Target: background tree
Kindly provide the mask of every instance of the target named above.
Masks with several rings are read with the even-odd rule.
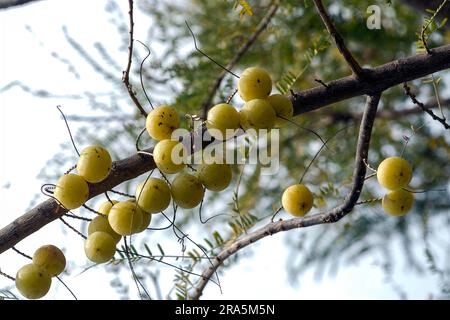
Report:
[[[361,183],[354,180],[355,149],[359,137],[361,149],[367,148],[362,135],[358,134],[365,103],[364,93],[370,95],[365,119],[370,122],[370,106],[376,103],[378,95],[383,90],[371,139],[368,162],[375,167],[385,157],[400,154],[404,145],[408,141],[405,157],[414,165],[414,188],[429,191],[415,195],[414,211],[404,218],[396,219],[385,215],[376,201],[359,205],[339,223],[321,225],[288,235],[293,257],[288,272],[293,279],[309,267],[316,268],[319,274],[327,270],[335,272],[341,263],[354,262],[369,255],[381,255],[383,268],[389,273],[395,260],[392,243],[400,243],[413,272],[434,272],[440,275],[441,294],[448,295],[448,264],[435,262],[434,251],[448,247],[448,238],[443,242],[434,237],[435,229],[450,224],[447,215],[449,207],[448,174],[449,138],[444,125],[433,119],[405,93],[401,84],[408,80],[413,93],[441,118],[437,105],[446,109],[449,101],[445,94],[448,79],[437,72],[449,67],[448,31],[438,27],[442,21],[439,13],[426,30],[428,48],[436,48],[434,53],[404,60],[404,72],[398,72],[396,62],[367,73],[354,66],[359,63],[367,69],[427,51],[420,36],[422,26],[427,25],[421,14],[400,3],[376,2],[382,8],[382,29],[368,31],[366,24],[368,3],[357,1],[337,1],[323,4],[346,44],[339,49],[349,49],[355,63],[343,58],[314,6],[320,1],[192,1],[153,3],[149,1],[136,2],[136,9],[149,16],[149,38],[140,40],[150,46],[151,54],[140,73],[139,65],[147,51],[135,40],[130,80],[137,99],[148,110],[144,93],[139,86],[140,75],[154,104],[171,103],[181,114],[202,115],[207,107],[227,99],[236,86],[236,80],[196,50],[185,20],[190,24],[201,50],[238,74],[248,66],[258,65],[266,67],[275,81],[278,90],[288,93],[292,90],[298,125],[316,131],[326,139],[348,125],[344,133],[329,144],[308,172],[307,181],[315,195],[316,212],[326,212],[339,206],[348,193]],[[260,167],[234,167],[234,186],[219,194],[207,194],[202,214],[207,217],[220,213],[234,214],[233,218],[223,215],[202,226],[195,211],[177,218],[178,228],[195,228],[199,236],[195,244],[185,239],[187,259],[178,262],[172,295],[180,298],[199,297],[205,281],[189,272],[198,273],[211,265],[196,244],[203,246],[210,257],[220,254],[227,258],[234,243],[247,244],[248,234],[268,223],[284,189],[298,179],[320,146],[318,138],[290,123],[283,128],[280,150],[282,167],[275,181],[260,175]],[[99,41],[95,46],[101,58],[95,58],[91,51],[71,36],[70,30],[64,29],[67,41],[109,86],[108,93],[84,92],[75,97],[89,103],[98,115],[85,117],[78,114],[68,114],[69,121],[81,121],[82,125],[75,136],[76,144],[85,145],[97,141],[106,145],[116,159],[123,159],[110,179],[91,190],[91,195],[97,195],[121,182],[120,191],[133,193],[133,178],[153,167],[147,159],[135,155],[134,142],[146,121],[132,103],[122,80],[125,61],[118,61]],[[47,201],[37,216],[35,208],[16,224],[0,231],[1,251],[11,248],[15,243],[54,219],[55,202]],[[157,241],[154,235],[134,240],[133,263],[137,274],[144,273],[143,260],[165,254],[165,246],[178,240],[171,232],[161,232]],[[113,1],[108,1],[107,10],[120,37],[121,49],[127,52],[129,44],[129,16]],[[73,166],[73,153],[69,142],[41,173],[45,181],[55,181],[61,170]],[[359,200],[380,198],[382,192],[375,181],[367,180]],[[33,90],[18,80],[1,90],[7,90],[16,86],[42,97],[52,96],[51,92]],[[128,257],[119,254],[112,269],[129,268]],[[321,223],[322,216],[292,221],[291,227],[298,227],[303,223]],[[75,76],[78,71],[68,59],[56,56]],[[418,258],[414,252],[419,247],[424,249],[426,260]],[[270,232],[279,231],[280,224],[268,224]],[[238,250],[227,265],[239,262]],[[163,226],[166,222],[163,216],[153,223]],[[140,145],[153,145],[144,138]],[[350,75],[353,70],[353,77],[330,83]],[[416,1],[404,1],[416,8]],[[240,105],[239,97],[234,97],[233,103]],[[78,221],[70,221],[79,230]],[[243,228],[240,216],[246,217]],[[355,165],[361,169],[361,158]],[[88,217],[90,212],[79,212]],[[444,4],[442,12],[450,6]]]

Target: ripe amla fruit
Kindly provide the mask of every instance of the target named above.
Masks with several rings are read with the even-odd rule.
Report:
[[[113,230],[109,223],[108,218],[107,216],[99,215],[90,221],[88,225],[88,235],[100,231],[110,234],[116,243],[120,241],[121,239],[121,235],[120,235]]]
[[[270,94],[272,89],[272,81],[270,76],[267,71],[261,68],[257,67],[251,67],[244,70],[240,77],[238,81],[238,92],[244,101],[249,101],[253,99],[263,99],[267,98]]]
[[[146,119],[146,129],[150,136],[154,139],[159,141],[165,139],[170,139],[172,134],[175,129],[179,128],[180,124],[179,116],[175,109],[171,107],[166,105],[162,105],[152,110],[148,115]]]
[[[267,100],[275,111],[277,117],[276,120],[276,126],[281,126],[287,122],[285,119],[289,119],[290,120],[293,116],[293,106],[291,100],[287,97],[283,95],[279,94],[273,94],[268,97]]]
[[[232,172],[230,164],[214,164],[204,164],[198,167],[197,171],[197,175],[201,183],[204,185],[206,189],[213,191],[221,191],[227,188],[231,182],[232,176]]]
[[[88,259],[95,263],[103,263],[109,261],[114,256],[116,249],[116,242],[110,234],[102,231],[98,231],[89,235],[85,241],[84,247],[85,253]]]
[[[403,188],[408,185],[412,178],[412,170],[411,166],[404,158],[398,157],[389,157],[382,161],[378,167],[377,172],[377,177],[378,181],[381,185],[387,189],[391,190],[395,190]]]
[[[60,177],[56,184],[54,192],[54,196],[66,209],[71,210],[78,208],[86,202],[89,196],[89,188],[87,183],[84,178],[78,175],[74,174],[67,174]]]
[[[276,117],[275,111],[266,99],[254,99],[245,103],[239,113],[240,115],[240,123],[242,128],[246,130],[250,128],[257,129],[272,129],[275,123]]]
[[[141,209],[148,213],[158,213],[164,210],[169,206],[171,198],[171,193],[170,189],[168,185],[164,180],[157,178],[150,177],[147,181],[143,181],[137,186],[135,195],[137,203]]]
[[[191,174],[185,173],[181,173],[172,181],[171,188],[172,196],[176,204],[181,207],[188,209],[196,207],[202,200],[204,195],[204,188],[202,184],[199,179],[195,176]]]
[[[155,146],[153,152],[153,157],[158,169],[167,174],[171,174],[176,173],[182,170],[185,166],[184,160],[187,154],[186,150],[182,143],[172,140],[166,139],[158,142]]]
[[[16,287],[23,296],[29,299],[38,299],[44,296],[49,290],[52,282],[50,274],[42,268],[32,263],[24,266],[17,272],[15,281]]]
[[[81,151],[79,159],[77,163],[77,173],[81,176],[87,181],[91,183],[97,183],[102,181],[107,178],[111,170],[112,166],[112,160],[110,155],[108,151],[103,147],[98,145],[94,145],[86,148]]]
[[[66,260],[63,252],[57,247],[53,245],[44,245],[39,248],[34,252],[32,260],[35,265],[42,268],[44,270],[51,276],[53,277],[58,275],[64,271],[66,264]]]
[[[297,184],[289,187],[285,190],[282,196],[282,205],[285,210],[296,217],[300,217],[305,215],[309,212],[313,205],[313,196],[309,189],[305,185],[301,184]]]
[[[128,201],[120,202],[114,205],[111,209],[108,216],[108,220],[111,227],[118,234],[123,236],[130,235],[137,232],[141,227],[143,220],[143,212],[141,208],[134,202]]]
[[[239,128],[240,124],[240,119],[238,111],[234,107],[229,104],[222,103],[217,105],[216,105],[209,110],[207,117],[206,126],[209,132],[215,139],[220,140],[227,140],[235,135],[235,131]]]
[[[388,193],[383,197],[382,202],[382,206],[385,212],[393,216],[402,216],[408,213],[412,208],[414,200],[412,193],[402,189],[392,191]]]
[[[108,215],[110,210],[114,204],[118,203],[120,201],[115,200],[111,200],[111,201],[108,200],[100,205],[99,210],[98,208],[97,212],[105,216],[107,216]]]

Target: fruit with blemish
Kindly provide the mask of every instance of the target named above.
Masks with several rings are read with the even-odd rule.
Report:
[[[23,296],[29,299],[38,299],[46,295],[50,288],[52,280],[50,274],[42,268],[32,263],[24,266],[17,272],[15,281],[16,287]]]
[[[57,247],[53,245],[45,245],[40,247],[35,251],[33,255],[32,260],[35,265],[40,267],[46,271],[49,275],[53,277],[58,275],[64,271],[66,265],[66,261],[64,253]]]
[[[94,145],[86,148],[81,151],[79,159],[77,163],[77,173],[81,176],[87,181],[91,183],[97,183],[102,181],[107,178],[111,170],[112,166],[112,160],[110,155],[108,151],[103,147],[98,145]]]
[[[245,103],[239,113],[240,115],[240,123],[242,127],[246,130],[251,128],[256,129],[273,129],[276,119],[276,115],[274,110],[266,99],[254,99]]]
[[[158,169],[167,174],[173,174],[178,172],[182,170],[185,166],[184,160],[186,156],[187,152],[182,143],[174,140],[165,139],[158,142],[155,146],[153,152],[153,157]]]
[[[399,190],[392,191],[388,193],[383,197],[382,202],[382,206],[384,211],[389,214],[393,216],[403,216],[409,212],[412,208],[414,200],[412,193],[403,189],[397,189]]]
[[[412,170],[411,166],[408,161],[403,158],[399,157],[389,157],[382,161],[378,167],[377,172],[377,177],[378,181],[381,185],[387,189],[391,190],[395,190],[403,188],[408,185],[412,178]]]
[[[214,163],[212,164],[204,164],[199,166],[197,170],[197,175],[200,181],[205,187],[207,189],[213,191],[221,191],[227,188],[231,182],[232,176],[232,172],[230,164],[218,164]]]
[[[122,236],[130,235],[137,232],[141,226],[143,218],[142,216],[143,212],[135,202],[127,201],[116,203],[113,207],[112,207],[108,216],[108,220],[111,227],[115,232]]]
[[[84,247],[85,253],[88,259],[95,263],[104,263],[112,259],[115,253],[116,249],[116,242],[110,234],[106,232],[98,231],[89,235],[85,241]]]
[[[208,128],[208,132],[215,138],[219,140],[226,140],[234,136],[235,132],[240,126],[240,119],[238,111],[234,107],[229,104],[222,103],[217,105],[216,105],[210,109],[207,116],[206,127]]]
[[[171,198],[171,193],[170,189],[168,185],[164,180],[157,178],[150,177],[147,181],[143,181],[137,186],[135,195],[138,204],[141,209],[148,213],[158,213],[164,210],[169,206]]]
[[[152,110],[148,115],[146,119],[146,129],[150,136],[154,139],[159,141],[165,139],[170,139],[173,131],[180,127],[180,120],[178,114],[175,109],[171,107],[166,105],[162,105]]]
[[[262,68],[256,67],[251,67],[244,70],[241,75],[238,81],[238,92],[241,97],[244,101],[249,101],[253,99],[263,99],[267,98],[270,94],[272,89],[272,81],[270,76],[267,71]]]
[[[294,216],[299,217],[306,215],[311,209],[313,205],[313,196],[311,192],[305,185],[301,184],[297,184],[289,187],[285,190],[282,196],[282,205],[285,210]]]
[[[108,217],[101,215],[102,216],[99,215],[90,221],[88,225],[88,235],[100,231],[110,234],[117,244],[121,239],[121,235],[120,235],[113,230],[109,223]]]
[[[191,174],[185,173],[181,173],[172,181],[171,188],[172,196],[176,204],[181,207],[189,209],[197,206],[202,201],[204,194],[204,188],[202,184],[199,179],[195,176]]]

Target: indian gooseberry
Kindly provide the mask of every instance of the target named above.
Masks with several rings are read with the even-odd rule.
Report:
[[[403,189],[399,189],[394,191],[391,191],[384,196],[382,200],[382,206],[385,212],[393,216],[402,216],[408,213],[411,209],[413,205],[414,198],[411,192],[409,192]]]
[[[171,198],[171,192],[169,187],[167,183],[163,180],[158,178],[150,177],[147,181],[143,181],[137,186],[135,195],[137,203],[141,209],[148,213],[158,213],[164,210],[169,206]]]
[[[204,164],[199,166],[197,170],[197,175],[201,183],[208,189],[212,191],[221,191],[227,188],[231,182],[232,176],[232,172],[230,164],[218,164],[214,163],[212,164]]]
[[[287,122],[288,121],[284,119],[288,119],[290,120],[293,116],[293,106],[291,100],[287,97],[283,95],[279,94],[271,94],[267,99],[267,100],[275,111],[277,117],[276,120],[276,126],[281,126]]]
[[[159,141],[165,139],[170,139],[172,133],[175,129],[179,128],[180,122],[179,116],[175,109],[171,107],[166,105],[162,105],[152,110],[148,115],[146,121],[146,129],[150,136],[154,139]]]
[[[107,216],[99,215],[89,222],[88,227],[88,235],[89,235],[95,232],[101,231],[110,234],[117,244],[121,239],[121,236],[112,229],[109,223],[108,218]]]
[[[282,205],[285,210],[291,214],[295,216],[300,217],[305,215],[309,212],[312,207],[313,203],[313,196],[309,189],[305,185],[301,184],[296,184],[287,188],[284,192],[282,196]]]
[[[98,231],[89,235],[85,241],[84,247],[85,253],[88,259],[95,263],[104,263],[110,260],[114,256],[116,249],[116,242],[110,234],[106,232]]]
[[[23,296],[29,299],[38,299],[44,296],[49,291],[51,284],[51,277],[49,273],[42,268],[32,263],[24,266],[17,272],[15,281],[16,287]]]
[[[142,222],[140,226],[136,231],[136,233],[138,233],[142,232],[148,228],[151,222],[152,216],[152,214],[142,211]]]
[[[67,174],[60,177],[56,184],[54,192],[54,196],[66,209],[71,210],[75,209],[79,207],[85,203],[88,198],[89,194],[89,188],[87,183],[84,178],[76,174]]]
[[[377,172],[377,177],[378,181],[381,185],[387,189],[391,190],[395,190],[403,188],[407,186],[411,180],[412,176],[412,170],[411,166],[404,158],[398,157],[389,157],[382,161],[378,167]]]
[[[97,212],[105,216],[107,216],[108,215],[110,210],[114,204],[118,203],[118,201],[117,200],[113,200],[109,201],[109,200],[100,205],[99,210],[98,208]]]
[[[189,209],[195,207],[202,201],[204,194],[204,188],[202,184],[199,179],[195,176],[191,174],[185,173],[181,173],[172,181],[171,188],[172,196],[176,204],[181,207]]]
[[[153,157],[158,169],[167,174],[171,174],[176,173],[180,171],[185,167],[185,163],[183,161],[186,155],[186,150],[181,142],[173,140],[166,139],[158,142],[155,146],[153,152]]]
[[[35,265],[40,267],[46,271],[49,275],[53,277],[58,275],[64,271],[66,264],[66,260],[63,252],[57,247],[53,245],[45,245],[40,247],[34,252],[32,260]]]
[[[135,202],[127,201],[116,203],[113,207],[112,207],[108,216],[108,220],[111,227],[118,234],[123,236],[130,235],[137,232],[141,226],[143,218],[142,216],[143,212]]]
[[[84,178],[87,181],[91,183],[97,183],[103,181],[109,174],[111,170],[112,166],[112,161],[111,157],[109,153],[106,149],[101,146],[97,145],[93,145],[85,148],[81,151],[79,159],[77,163],[77,167],[78,174]]]
[[[270,76],[267,71],[262,68],[256,67],[251,67],[244,70],[241,75],[238,82],[238,91],[241,97],[244,101],[248,101],[254,99],[263,99],[267,98],[270,94],[272,89],[272,81]]]
[[[226,140],[234,136],[235,132],[240,126],[240,119],[238,111],[234,107],[229,104],[223,103],[216,105],[209,110],[207,117],[206,126],[209,132],[215,139],[220,140]]]
[[[266,99],[254,99],[245,103],[243,107],[240,111],[240,123],[242,127],[246,130],[250,128],[257,129],[269,129],[273,128],[275,123],[276,117],[275,111]]]

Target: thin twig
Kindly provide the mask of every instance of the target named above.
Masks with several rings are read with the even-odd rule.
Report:
[[[344,58],[351,69],[354,75],[359,78],[363,78],[363,70],[359,64],[352,55],[348,48],[346,46],[344,40],[334,25],[324,6],[323,5],[321,0],[313,0],[315,4],[319,14],[323,21],[328,31],[333,38],[338,49]]]
[[[421,35],[421,39],[425,49],[428,54],[430,54],[432,53],[428,46],[428,45],[427,41],[428,37],[426,34],[426,30],[427,30],[431,23],[433,23],[436,17],[445,5],[446,4],[448,0],[444,0],[436,10],[432,16],[430,18],[427,23],[422,26]]]
[[[131,84],[130,85],[129,77],[132,63],[133,47],[134,38],[133,37],[134,30],[133,9],[133,0],[129,0],[129,22],[130,26],[129,33],[128,59],[126,70],[123,73],[122,81],[126,87],[130,97],[143,116],[147,118],[147,113],[144,109],[141,104],[138,100],[134,91]]]
[[[424,104],[421,102],[417,100],[416,96],[412,93],[410,88],[406,82],[405,82],[403,86],[406,95],[407,95],[411,98],[412,102],[422,109],[425,112],[431,116],[433,120],[440,122],[444,127],[446,130],[450,129],[450,125],[446,122],[446,120],[436,115],[430,108],[426,108]]]

